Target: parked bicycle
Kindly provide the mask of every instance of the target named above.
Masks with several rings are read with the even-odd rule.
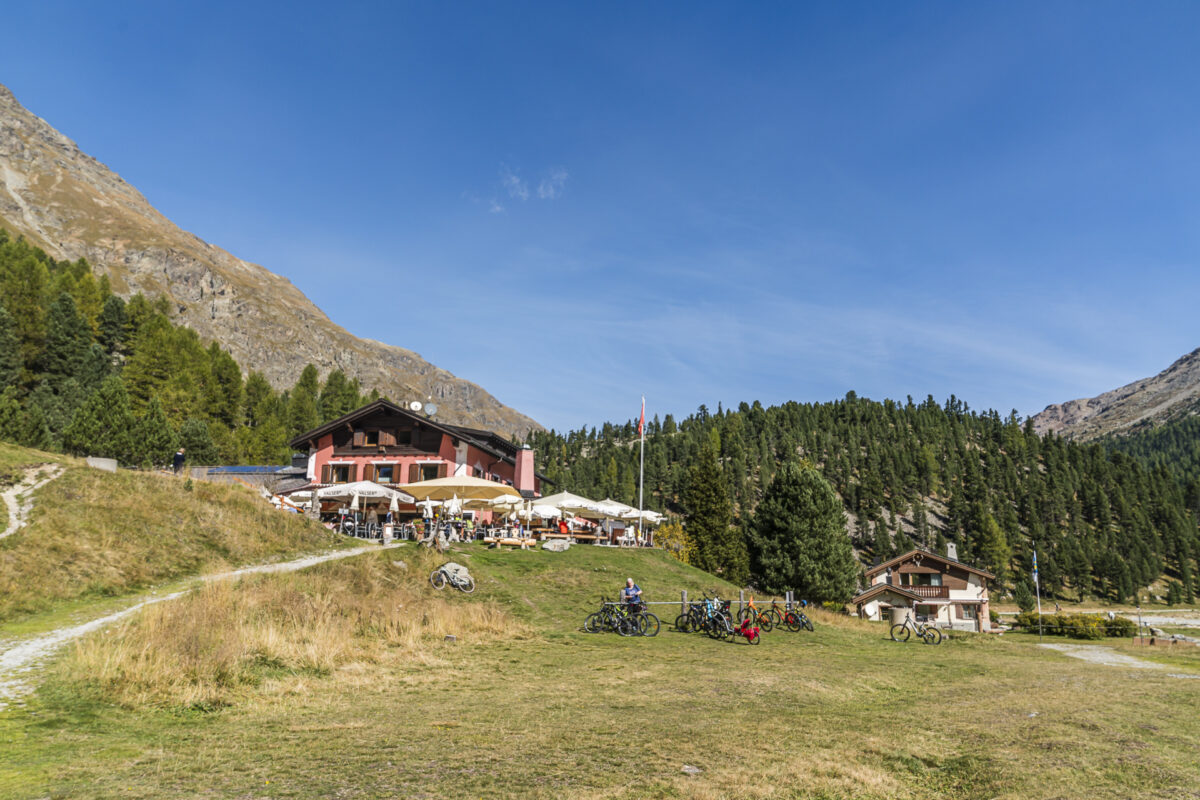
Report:
[[[760,628],[765,632],[770,632],[774,626],[774,621],[769,609],[767,610],[760,610],[755,603],[753,596],[751,596],[747,604],[738,612],[738,620],[739,624],[748,622],[752,625]]]
[[[475,581],[466,568],[453,562],[449,562],[431,572],[430,580],[433,588],[440,590],[449,585],[467,594],[472,593],[476,587]]]
[[[641,603],[619,603],[611,601],[607,596],[602,596],[600,610],[588,615],[584,623],[584,630],[591,633],[609,631],[624,636],[641,636],[652,637],[657,635],[660,629],[660,622],[657,616],[645,610]]]
[[[772,605],[765,613],[771,615],[773,627],[782,627],[792,632],[797,632],[804,628],[807,618],[799,612],[779,605],[777,601],[772,600]],[[807,629],[812,630],[810,621]]]
[[[911,616],[907,616],[902,623],[894,624],[890,630],[891,640],[901,642],[908,642],[911,633],[915,633],[926,644],[936,645],[941,643],[943,636],[941,631],[934,625],[921,622],[915,622]]]

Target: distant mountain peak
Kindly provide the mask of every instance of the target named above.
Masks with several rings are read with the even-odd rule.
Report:
[[[1031,419],[1035,430],[1042,434],[1052,431],[1068,438],[1087,440],[1110,434],[1126,433],[1137,427],[1169,420],[1189,411],[1200,402],[1200,348],[1196,348],[1153,377],[1142,379],[1092,398],[1074,400],[1049,406]]]
[[[260,266],[242,260],[180,229],[148,203],[141,193],[54,128],[22,106],[7,87],[0,85],[0,224],[46,250],[57,259],[87,259],[98,271],[108,274],[115,292],[127,296],[140,291],[150,297],[167,296],[176,320],[193,328],[205,339],[221,342],[245,368],[261,371],[276,388],[290,387],[307,363],[315,363],[322,376],[336,368],[396,401],[436,397],[444,420],[520,436],[541,426],[530,418],[507,407],[477,385],[430,364],[412,351],[355,336],[338,326],[288,280]]]

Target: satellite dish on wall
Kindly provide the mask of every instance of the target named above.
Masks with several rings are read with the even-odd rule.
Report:
[[[437,406],[432,403],[426,403],[424,407],[425,413],[429,416],[434,416],[437,412]]]
[[[419,412],[423,409],[423,404],[419,401],[415,400],[408,404],[409,409],[414,412]]]

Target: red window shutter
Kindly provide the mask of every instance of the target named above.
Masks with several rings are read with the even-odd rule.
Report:
[[[320,482],[324,484],[331,483],[331,465],[326,464],[321,467],[321,477]]]
[[[437,478],[443,478],[447,477],[448,473],[448,463],[443,462],[438,465],[437,474]]]
[[[367,481],[374,481],[375,477],[375,467],[371,464],[363,465],[363,475],[362,480]]]
[[[415,483],[419,481],[420,474],[418,465],[414,463],[409,464],[408,481],[410,483]]]

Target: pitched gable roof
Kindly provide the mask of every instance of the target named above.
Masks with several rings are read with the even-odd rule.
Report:
[[[878,596],[887,592],[891,592],[914,601],[923,601],[922,597],[911,591],[899,586],[884,583],[871,586],[851,599],[850,603],[859,604],[871,600]]]
[[[493,432],[437,422],[430,418],[413,412],[386,399],[381,398],[296,437],[288,443],[294,449],[308,447],[310,443],[342,427],[382,410],[409,419],[457,439],[461,439],[503,461],[515,465],[515,457],[519,448]],[[535,471],[536,477],[541,481],[553,484],[547,477]]]
[[[865,575],[869,578],[901,563],[911,558],[915,555],[920,555],[923,561],[931,559],[947,566],[955,566],[972,573],[980,575],[989,579],[995,579],[995,575],[989,572],[974,567],[953,559],[938,554],[923,548],[918,548],[866,570]]]

